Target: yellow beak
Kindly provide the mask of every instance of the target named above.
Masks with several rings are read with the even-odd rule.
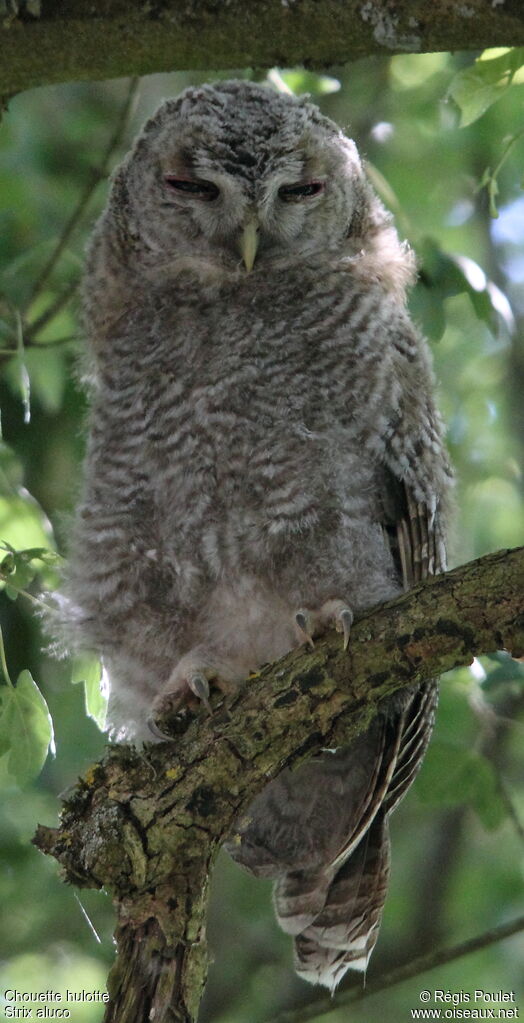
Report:
[[[240,251],[245,265],[248,272],[252,270],[254,264],[259,241],[258,226],[256,219],[251,219],[244,226],[240,239]]]

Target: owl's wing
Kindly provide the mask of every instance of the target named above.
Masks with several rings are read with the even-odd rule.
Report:
[[[394,559],[406,590],[421,581],[446,569],[446,554],[443,518],[436,497],[430,501],[417,501],[410,486],[386,470],[383,505],[383,521]],[[411,784],[420,766],[431,735],[438,693],[437,681],[431,680],[418,688],[412,695],[399,723],[400,736],[396,763],[384,803],[385,808],[389,813],[396,807]],[[447,471],[447,463],[443,457],[443,464]]]
[[[295,905],[304,905],[304,893],[313,889],[317,905],[323,882],[323,906],[295,939],[295,968],[303,979],[335,989],[348,969],[365,970],[377,939],[386,895],[390,864],[389,817],[409,788],[419,769],[431,735],[438,695],[438,681],[430,680],[413,691],[394,695],[372,728],[379,737],[375,750],[367,753],[382,766],[376,777],[371,779],[366,814],[357,819],[336,859],[307,884],[302,879],[300,898],[295,897]],[[422,387],[417,395],[413,388],[411,415],[404,414],[397,418],[398,429],[392,437],[381,472],[382,520],[386,541],[390,546],[398,574],[406,589],[446,568],[445,533],[445,512],[437,495],[446,494],[451,475],[440,437],[440,425],[437,414],[427,400],[427,390]],[[277,882],[275,897],[277,914],[289,907],[291,874]],[[350,746],[345,767],[347,791],[351,791],[359,751]]]
[[[401,481],[391,471],[385,470],[381,489],[382,495],[382,516],[383,524],[399,575],[406,590],[429,576],[446,570],[446,554],[444,533],[440,511],[436,497],[429,501],[417,501],[412,489],[406,481]]]

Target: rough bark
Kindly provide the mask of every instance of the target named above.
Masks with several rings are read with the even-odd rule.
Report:
[[[251,68],[304,65],[316,70],[374,53],[419,52],[524,45],[524,12],[521,0],[471,0],[461,3],[450,0],[324,0],[217,0],[132,0],[0,0],[0,95],[7,96],[32,86],[75,79],[98,79],[173,70]]]
[[[313,651],[295,650],[276,664],[267,666],[229,701],[215,695],[214,716],[174,722],[175,740],[137,750],[130,746],[111,747],[102,761],[89,770],[65,804],[59,829],[39,827],[34,843],[62,863],[67,880],[83,887],[106,887],[114,897],[118,914],[116,937],[119,952],[108,982],[111,999],[104,1021],[123,1023],[191,1023],[196,1017],[206,975],[205,918],[209,875],[218,847],[257,792],[284,767],[296,763],[324,747],[338,747],[370,723],[382,698],[403,686],[418,683],[452,667],[470,663],[474,655],[504,648],[516,656],[524,655],[524,548],[492,554],[427,582],[399,598],[362,616],[354,625],[346,654],[336,633],[319,642]]]

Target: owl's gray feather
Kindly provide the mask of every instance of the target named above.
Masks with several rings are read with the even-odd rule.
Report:
[[[84,301],[92,407],[84,491],[74,533],[67,596],[75,643],[101,651],[110,677],[110,725],[115,737],[146,738],[148,716],[177,705],[215,680],[231,686],[330,624],[350,623],[352,612],[383,601],[444,566],[446,498],[450,483],[427,348],[405,311],[404,294],[413,263],[365,176],[354,144],[310,103],[245,82],[224,82],[188,90],[159,107],[114,175],[108,204],[95,230],[88,254]],[[348,967],[364,968],[376,938],[389,872],[387,817],[414,777],[431,730],[436,687],[432,684],[388,703],[368,732],[346,749],[317,758],[297,772],[280,776],[255,802],[230,851],[254,873],[276,878],[275,907],[284,929],[295,936],[297,970],[308,979],[334,987]]]

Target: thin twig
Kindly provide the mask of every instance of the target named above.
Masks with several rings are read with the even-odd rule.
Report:
[[[74,279],[64,290],[59,293],[54,301],[26,330],[26,345],[32,343],[38,334],[62,309],[74,296],[78,288],[78,280]]]
[[[55,338],[49,341],[39,342],[34,341],[26,342],[26,347],[35,348],[40,350],[44,350],[57,347],[78,341],[78,333],[73,333],[61,337]]]
[[[13,685],[8,669],[2,630],[0,627],[0,664],[4,678],[6,684],[12,688],[13,688]]]
[[[122,141],[138,90],[139,78],[133,77],[130,81],[126,98],[119,115],[113,132],[108,142],[99,165],[92,173],[79,199],[77,204],[64,228],[52,253],[44,266],[33,287],[28,306],[41,291],[54,269],[67,243],[82,217],[87,206],[98,184],[107,174],[112,156]],[[32,333],[34,334],[37,325],[34,325]]]
[[[56,615],[56,609],[50,604],[26,590],[17,586],[7,577],[0,575],[0,581],[8,588],[16,592],[17,596],[21,596],[25,598],[38,608],[42,608],[47,614]]]
[[[341,993],[335,999],[323,998],[301,1008],[283,1013],[272,1019],[271,1023],[306,1023],[311,1020],[316,1020],[335,1012],[355,1002],[360,1001],[401,982],[412,978],[505,939],[524,930],[524,915],[484,932],[459,944],[415,958],[371,980],[365,988],[355,987]]]
[[[44,342],[38,342],[34,340],[28,339],[26,334],[24,349],[34,349],[45,350],[52,348],[59,347],[78,340],[78,334],[70,334],[65,336],[57,338]],[[0,357],[11,357],[17,355],[17,348],[0,348]]]

